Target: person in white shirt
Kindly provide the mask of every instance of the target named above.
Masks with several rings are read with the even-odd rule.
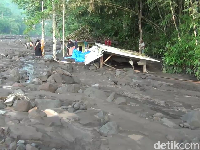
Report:
[[[140,40],[139,43],[139,53],[143,54],[144,53],[145,45],[143,40]]]

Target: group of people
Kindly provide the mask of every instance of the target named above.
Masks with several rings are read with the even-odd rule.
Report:
[[[67,50],[67,54],[68,56],[72,56],[73,50],[75,49],[79,50],[77,49],[79,48],[77,39],[74,41],[71,40],[73,39],[68,39],[67,46],[66,45]],[[43,40],[40,40],[38,39],[35,44],[35,56],[36,56],[40,57],[44,55],[43,51],[44,47],[44,43]],[[144,53],[145,45],[143,40],[139,40],[139,51],[142,55]],[[85,51],[87,51],[89,47],[87,39],[84,41]],[[111,41],[109,38],[105,40],[105,45],[110,46],[111,46]],[[33,47],[33,43],[32,40],[29,44],[30,47]]]

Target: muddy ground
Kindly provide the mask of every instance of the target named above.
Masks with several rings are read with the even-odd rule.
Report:
[[[199,110],[200,106],[200,85],[195,83],[164,79],[156,77],[150,74],[140,74],[136,73],[129,67],[116,70],[112,70],[106,67],[99,69],[92,65],[86,66],[80,63],[70,63],[66,64],[53,61],[50,57],[40,58],[34,58],[34,49],[27,49],[20,44],[19,40],[4,40],[0,42],[0,71],[0,128],[0,148],[14,150],[81,150],[155,150],[154,144],[158,142],[165,143],[169,141],[175,141],[179,143],[200,143],[200,114]],[[156,72],[156,74],[162,74],[159,67],[157,67],[152,64],[147,68],[150,72]],[[51,54],[51,46],[52,42],[47,42],[46,49],[47,56]],[[186,76],[174,75],[183,78],[187,78]]]

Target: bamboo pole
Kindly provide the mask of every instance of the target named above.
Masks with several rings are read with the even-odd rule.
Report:
[[[52,24],[53,28],[53,57],[55,61],[56,58],[56,17],[55,6],[55,2],[56,1],[52,0],[53,14],[53,26]]]
[[[65,55],[65,0],[63,0],[63,58]]]
[[[45,52],[44,47],[45,39],[45,35],[44,24],[44,20],[42,17],[42,38],[41,42],[42,46],[42,51],[44,57]],[[42,12],[44,12],[44,1],[42,1]]]

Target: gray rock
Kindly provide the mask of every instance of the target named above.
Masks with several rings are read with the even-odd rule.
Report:
[[[13,68],[15,69],[11,70],[10,75],[10,80],[15,81],[16,82],[20,80],[20,74],[18,68]]]
[[[33,143],[32,142],[31,146],[36,147],[37,147],[37,144]]]
[[[37,85],[41,85],[42,83],[42,81],[38,78],[36,78],[32,80],[32,83]]]
[[[70,76],[63,74],[62,76],[63,84],[74,84],[75,82],[73,77],[71,76]]]
[[[169,141],[174,141],[176,139],[174,137],[170,135],[166,135],[166,139]]]
[[[73,106],[75,110],[79,110],[80,106],[82,102],[76,102]]]
[[[29,116],[30,119],[35,119],[40,118],[47,117],[46,113],[45,113],[42,111],[38,109],[34,109],[30,111],[28,116]]]
[[[31,108],[31,103],[29,101],[23,100],[17,100],[15,106],[14,105],[14,110],[22,112],[28,112]]]
[[[0,109],[2,109],[6,108],[6,106],[1,100],[0,102]]]
[[[83,90],[81,89],[77,92],[79,93],[83,93]]]
[[[60,76],[61,75],[57,73],[52,75],[47,79],[47,82],[51,83],[55,83],[62,84],[62,77]]]
[[[123,97],[118,97],[115,101],[116,104],[121,105],[126,105],[127,104],[127,100]]]
[[[20,90],[22,89],[18,89],[14,91],[15,96],[16,95],[20,95],[24,96],[25,95],[24,91]]]
[[[12,112],[7,112],[6,114],[5,121],[9,121],[18,120],[20,121],[26,118],[28,118],[28,113],[26,112],[19,112],[16,111]]]
[[[119,133],[118,132],[118,125],[114,122],[109,122],[107,123],[100,128],[100,130],[99,130],[101,135],[103,136],[107,136],[115,134]]]
[[[161,113],[157,113],[153,115],[153,117],[157,117],[162,118],[164,115]]]
[[[96,70],[97,68],[93,65],[89,67],[89,70]]]
[[[87,110],[87,105],[85,104],[81,104],[79,110]]]
[[[40,85],[39,90],[49,91],[50,92],[55,93],[55,92],[57,89],[58,87],[54,84],[47,83]]]
[[[43,136],[43,134],[42,133],[37,131],[36,128],[30,126],[26,126],[21,124],[17,124],[13,125],[9,125],[10,133],[10,137],[17,139],[15,138],[20,137],[21,139],[32,140],[41,140]]]
[[[18,146],[16,150],[26,150],[26,146],[22,144],[18,145]]]
[[[25,141],[23,140],[19,140],[17,143],[18,145],[23,144],[25,144]]]
[[[80,89],[80,85],[76,84],[71,84],[67,85],[65,84],[63,85],[57,89],[56,93],[58,93],[63,94],[67,92],[74,93],[78,93],[79,89]]]
[[[38,77],[42,82],[46,82],[49,77],[51,76],[51,72],[49,71],[47,71],[43,73],[42,76]]]
[[[9,137],[8,136],[5,140],[5,144],[8,145],[10,145],[12,143],[12,139]]]
[[[26,150],[39,150],[37,148],[29,144],[26,145]]]
[[[193,111],[186,113],[181,119],[185,122],[187,122],[188,123],[190,127],[195,129],[200,128],[200,112],[198,111]]]
[[[184,128],[190,128],[190,125],[186,122],[183,124]]]
[[[101,126],[107,123],[108,121],[109,123],[110,117],[109,119],[108,113],[104,112],[105,111],[101,111],[95,116],[100,120],[100,124]]]
[[[37,87],[38,89],[37,85],[33,84],[29,84],[25,87],[29,90],[32,91],[37,91]]]
[[[73,107],[69,107],[71,108],[68,108],[68,112],[72,113],[76,111],[75,110]]]
[[[12,142],[9,147],[9,150],[16,150],[17,146],[17,143],[16,142]]]
[[[168,127],[171,128],[176,128],[177,126],[175,123],[170,120],[166,118],[162,118],[164,119],[161,119],[162,123]]]
[[[115,75],[118,76],[122,73],[121,72],[120,70],[116,70],[116,71]]]
[[[107,99],[108,102],[112,102],[115,98],[115,94],[117,93],[114,92],[112,93],[111,94]]]
[[[93,87],[88,87],[90,88],[87,88],[84,92],[85,95],[92,98],[98,98],[104,100],[108,99],[107,98],[106,94],[105,93],[105,92]]]
[[[61,103],[60,100],[56,100],[46,99],[36,99],[35,101],[38,108],[42,110],[48,109],[57,108],[61,107]]]

